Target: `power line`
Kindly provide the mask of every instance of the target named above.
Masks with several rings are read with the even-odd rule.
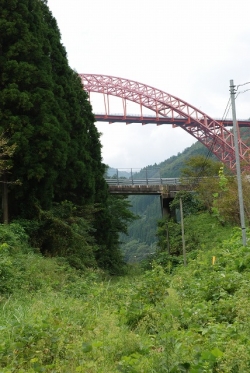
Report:
[[[238,94],[244,93],[248,91],[250,91],[250,89],[246,89],[248,90],[240,91],[238,92],[235,98],[235,99],[240,95]]]
[[[249,84],[250,84],[250,82],[245,82],[247,83],[240,84],[236,86],[236,92],[238,89],[238,87],[243,86]]]
[[[230,96],[224,112],[222,118],[222,122],[225,118],[226,119],[227,116],[231,106],[230,100]]]
[[[203,163],[201,166],[200,170],[197,177],[196,176],[196,180],[194,183],[195,185],[198,184],[199,177],[200,177],[204,170],[206,166],[208,158],[210,158],[211,154],[213,153],[212,151],[214,146],[216,142],[216,137],[214,137],[212,142],[209,148]],[[228,113],[232,105],[231,99],[230,95],[225,109],[222,118],[222,122],[228,115]],[[250,84],[250,82],[247,82],[239,85],[238,84],[235,90],[236,92],[240,86],[244,86],[245,85]],[[238,92],[235,98],[236,99],[240,93],[244,93],[248,91],[250,91],[250,89],[246,89],[248,90]]]
[[[222,117],[222,121],[226,118],[231,107],[231,101],[230,96],[224,112]],[[245,82],[247,83],[240,84],[236,86],[235,91],[235,92],[237,91],[239,87],[249,84],[250,84],[250,82]],[[248,90],[240,91],[238,92],[235,98],[236,100],[239,95],[239,94],[244,93],[250,90],[250,89],[246,89]]]
[[[213,153],[213,149],[215,145],[217,139],[214,137],[212,142],[208,149],[207,153],[204,159],[203,164],[202,163],[198,174],[195,181],[194,180],[194,185],[196,185],[199,183],[199,179],[203,173],[207,164],[208,159],[210,158]],[[225,119],[231,106],[230,101],[230,96],[229,99],[225,109],[224,113],[222,117],[222,121]]]

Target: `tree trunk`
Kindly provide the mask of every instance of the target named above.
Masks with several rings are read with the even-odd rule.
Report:
[[[2,200],[3,216],[3,220],[4,224],[8,224],[9,220],[8,213],[8,189],[7,178],[6,173],[4,173],[3,178],[3,185]]]

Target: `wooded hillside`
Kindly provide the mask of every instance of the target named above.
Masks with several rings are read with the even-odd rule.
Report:
[[[102,162],[100,136],[94,123],[94,116],[86,93],[76,72],[69,66],[66,51],[61,42],[60,32],[55,19],[48,8],[46,0],[3,0],[0,4],[0,131],[8,141],[9,146],[15,146],[15,151],[10,160],[11,164],[8,171],[1,170],[1,181],[5,186],[5,206],[8,198],[8,206],[10,221],[21,219],[30,237],[31,244],[39,248],[44,255],[55,255],[71,257],[71,263],[75,265],[98,265],[111,271],[122,266],[122,259],[119,249],[119,224],[132,218],[132,214],[128,213],[125,203],[119,210],[120,216],[114,215],[115,204],[121,205],[120,199],[110,197],[104,178],[105,166]],[[5,210],[5,221],[9,220]],[[122,232],[127,229],[122,225]]]

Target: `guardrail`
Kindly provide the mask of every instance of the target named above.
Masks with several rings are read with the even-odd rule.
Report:
[[[179,185],[180,183],[180,179],[178,178],[148,178],[144,179],[120,178],[107,178],[105,179],[108,185],[114,185],[112,186],[123,185],[171,185]]]

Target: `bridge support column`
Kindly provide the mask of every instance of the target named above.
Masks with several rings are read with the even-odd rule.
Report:
[[[167,214],[169,216],[171,215],[170,204],[172,201],[174,199],[169,197],[169,196],[165,194],[161,194],[161,201],[162,215],[164,218]]]

